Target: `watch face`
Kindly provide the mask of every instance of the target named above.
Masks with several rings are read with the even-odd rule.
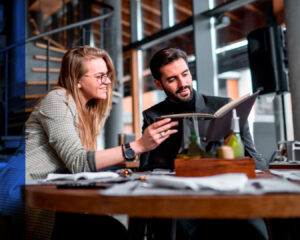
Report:
[[[135,153],[133,149],[129,148],[125,150],[125,158],[129,160],[133,160],[135,157]]]

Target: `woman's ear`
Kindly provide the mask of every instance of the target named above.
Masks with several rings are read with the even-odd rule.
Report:
[[[82,87],[80,82],[79,81],[77,85],[79,89]]]
[[[160,81],[156,79],[154,79],[154,82],[156,86],[159,90],[163,90],[162,84],[161,81]]]

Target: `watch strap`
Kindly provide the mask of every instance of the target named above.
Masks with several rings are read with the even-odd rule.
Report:
[[[124,146],[125,146],[125,150],[123,147],[123,153],[125,160],[129,160],[130,161],[134,159],[135,159],[136,155],[135,151],[132,149],[129,143],[125,143]],[[135,156],[126,155],[129,153],[133,153],[134,155]]]
[[[125,143],[125,147],[126,149],[131,148],[129,143]]]
[[[125,160],[126,160],[124,148],[125,148],[125,144],[121,144],[122,154]]]

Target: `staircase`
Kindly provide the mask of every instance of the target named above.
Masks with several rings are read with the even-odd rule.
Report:
[[[47,80],[47,44],[43,43],[39,42],[31,43],[27,44],[26,49],[26,81],[25,110],[26,113],[30,113],[36,102],[48,89]],[[63,55],[66,51],[65,49],[58,48],[50,45],[49,54],[49,77],[50,89],[56,85],[59,75],[60,67]]]
[[[99,21],[112,17],[113,12],[113,8],[106,4],[94,1],[78,1],[78,3],[70,2],[66,3],[61,9],[56,9],[49,14],[47,19],[30,13],[39,10],[33,8],[37,6],[33,0],[29,8],[29,12],[28,16],[31,17],[28,22],[27,27],[28,36],[25,45],[25,82],[22,74],[24,70],[22,65],[22,73],[20,70],[18,78],[13,78],[11,72],[18,71],[18,66],[14,65],[13,60],[9,60],[4,64],[5,72],[2,77],[5,78],[4,85],[0,87],[0,97],[1,101],[0,108],[1,119],[0,124],[0,154],[14,152],[18,147],[24,138],[25,123],[33,109],[39,98],[43,96],[48,90],[56,85],[59,75],[60,67],[63,55],[67,51],[66,46],[73,47],[71,46],[96,44],[100,45],[105,35],[101,35],[104,30]],[[33,17],[37,18],[41,28],[45,28],[43,36],[34,41],[34,36],[41,34]],[[117,92],[113,92],[113,103],[118,102],[122,95]],[[9,55],[12,50],[17,46],[10,45],[5,50],[5,57]],[[51,15],[55,15],[57,21],[48,21]],[[90,25],[85,22],[88,20],[93,20]],[[52,40],[57,37],[59,42]],[[90,10],[90,14],[85,14]],[[19,94],[18,90],[22,90]],[[81,17],[85,18],[82,21]],[[70,28],[64,28],[69,26]],[[0,59],[0,62],[4,59]],[[30,11],[32,5],[33,7]]]
[[[15,106],[14,110],[8,113],[8,123],[7,136],[2,136],[0,140],[2,141],[4,149],[9,153],[14,151],[20,144],[23,139],[25,123],[39,98],[43,96],[48,90],[56,85],[59,75],[60,67],[63,55],[67,50],[65,49],[59,44],[52,40],[50,40],[49,55],[49,61],[47,62],[47,37],[34,42],[30,42],[26,44],[26,54],[25,58],[26,66],[25,65],[26,73],[25,92],[25,96],[20,96],[20,99],[14,99],[10,101],[15,102],[11,104]],[[39,31],[35,29],[34,33],[39,35]],[[47,63],[49,65],[49,74],[47,72]],[[47,74],[49,77],[49,87],[47,81]]]

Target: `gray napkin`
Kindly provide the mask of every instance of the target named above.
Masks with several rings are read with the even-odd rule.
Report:
[[[242,173],[230,173],[226,174],[223,174],[205,177],[186,177],[164,176],[147,176],[146,181],[155,187],[161,187],[177,189],[190,189],[196,191],[203,189],[208,189],[225,192],[230,191],[238,191],[242,190],[245,186],[248,180],[247,175]]]

